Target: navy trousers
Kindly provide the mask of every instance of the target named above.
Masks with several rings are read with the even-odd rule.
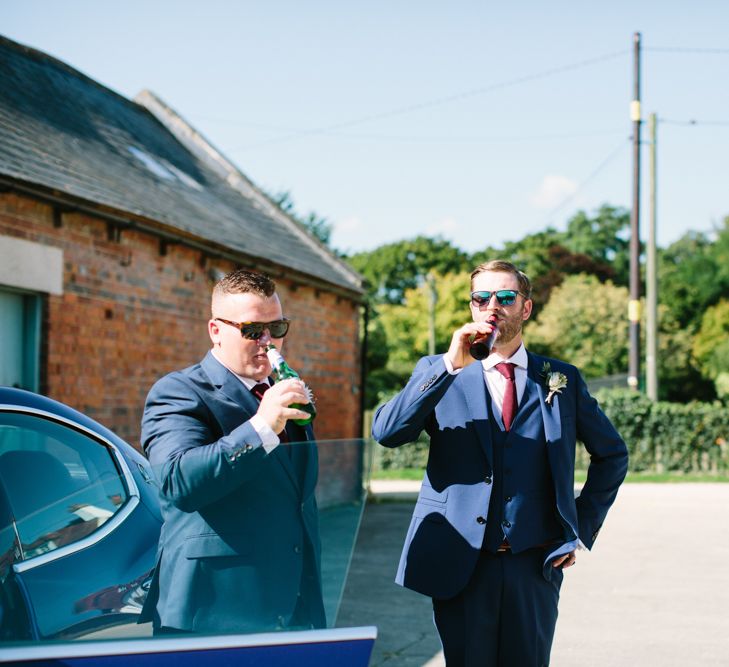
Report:
[[[542,548],[534,548],[515,554],[509,551],[498,553],[482,551],[473,575],[466,588],[453,598],[445,600],[433,599],[434,617],[444,651],[447,667],[547,667],[558,613],[557,607],[563,574],[559,568],[554,570],[550,581],[546,580],[542,572],[543,561],[546,555]]]

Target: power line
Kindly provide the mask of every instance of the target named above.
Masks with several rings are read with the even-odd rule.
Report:
[[[471,135],[405,135],[362,133],[321,132],[320,135],[346,139],[356,139],[391,142],[448,143],[471,142],[487,142],[500,143],[541,141],[584,138],[615,135],[623,131],[622,127],[574,133],[557,133],[534,135],[514,135],[510,136],[498,135],[485,136]],[[194,116],[199,121],[208,121],[237,126],[252,127],[274,131],[294,133],[309,131],[304,128],[287,127],[243,121],[227,118],[203,116]],[[242,148],[227,149],[231,155]]]
[[[729,48],[724,48],[682,47],[643,47],[643,51],[662,52],[684,53],[703,54],[716,54],[729,55]]]
[[[440,136],[426,135],[395,135],[359,134],[328,132],[320,132],[320,136],[343,139],[405,143],[426,143],[430,144],[437,143],[445,144],[452,143],[483,143],[501,144],[546,141],[580,139],[604,136],[613,136],[623,133],[625,129],[616,129],[577,133],[557,133],[537,135],[514,135],[510,136],[496,135],[487,136],[467,135]],[[232,155],[244,149],[240,147],[226,150]]]
[[[313,135],[326,133],[366,123],[411,113],[447,104],[521,84],[580,69],[618,58],[627,54],[629,50],[621,50],[592,58],[534,73],[431,100],[412,104],[387,111],[373,114],[342,122],[292,133],[282,136],[244,146],[236,150],[247,150]]]
[[[693,119],[683,120],[678,120],[662,118],[658,119],[661,124],[665,124],[683,126],[729,126],[729,121],[705,121]]]
[[[591,181],[628,146],[628,139],[623,139],[598,165],[578,186],[575,190],[550,211],[546,217],[545,224],[549,224],[550,220],[554,215],[577,197],[584,189],[587,184]]]

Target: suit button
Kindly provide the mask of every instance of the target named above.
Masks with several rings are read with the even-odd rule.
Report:
[[[505,521],[502,521],[502,526],[506,527],[507,528],[511,527],[511,523],[507,520],[503,520]]]
[[[297,546],[294,546],[294,552],[298,554],[302,553],[301,552],[301,548],[299,545],[295,545]]]
[[[476,519],[477,523],[481,525],[485,524],[486,523],[486,519],[483,517],[482,516],[478,516]]]
[[[513,498],[510,496],[506,496],[505,501],[506,502],[511,502]]]
[[[304,508],[305,506],[303,502],[300,505],[300,509],[303,514]]]
[[[487,475],[484,481],[485,481],[486,484],[489,485],[492,483],[492,477],[489,475]]]

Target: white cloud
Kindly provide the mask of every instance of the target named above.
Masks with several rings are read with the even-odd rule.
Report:
[[[362,228],[362,224],[361,220],[357,217],[347,217],[335,223],[335,228],[337,232],[353,232],[358,231]]]
[[[429,236],[443,235],[447,237],[451,235],[459,229],[459,223],[452,217],[446,217],[429,225],[424,232]]]
[[[551,209],[559,205],[568,197],[574,194],[578,188],[578,184],[574,181],[564,176],[550,174],[544,177],[536,191],[530,198],[530,202],[533,207],[540,209]]]

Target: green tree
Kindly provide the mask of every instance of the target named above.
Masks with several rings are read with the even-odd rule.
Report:
[[[694,337],[693,330],[684,326],[664,304],[658,304],[658,361],[659,399],[677,402],[686,402],[692,400],[711,401],[715,396],[712,383],[702,377],[692,352]],[[641,324],[641,336],[645,338],[645,320]],[[645,349],[643,340],[640,349]]]
[[[527,235],[520,240],[506,242],[499,255],[487,257],[485,260],[497,258],[507,259],[516,265],[529,276],[533,282],[550,271],[553,267],[549,254],[551,248],[562,245],[564,240],[564,234],[549,226],[546,230]]]
[[[429,272],[444,274],[467,270],[469,258],[467,254],[454,246],[448,241],[439,237],[434,238],[419,236],[416,238],[383,245],[374,250],[355,254],[348,258],[349,263],[366,278],[370,286],[370,296],[375,303],[394,304],[402,303],[406,290],[419,287]]]
[[[564,244],[572,252],[590,257],[603,271],[610,267],[613,275],[613,282],[619,285],[628,285],[629,275],[629,245],[630,215],[627,209],[604,204],[591,216],[580,210],[568,221]]]
[[[387,337],[381,318],[376,313],[371,311],[367,329],[368,339],[366,355],[365,396],[365,409],[371,409],[390,396],[402,385],[403,375],[394,373],[388,366],[390,342]]]
[[[625,223],[623,210],[603,205],[594,217],[590,219],[585,212],[579,212],[569,221],[567,232],[560,232],[551,227],[539,232],[530,234],[519,240],[506,242],[501,250],[489,248],[474,254],[474,265],[495,258],[505,259],[515,264],[529,276],[533,286],[534,316],[538,315],[542,307],[548,302],[552,290],[559,285],[567,275],[589,274],[597,276],[601,282],[615,279],[618,273],[614,267],[616,257],[622,258],[622,240],[609,238],[610,230],[621,230]],[[622,259],[616,262],[621,265]]]
[[[333,225],[328,219],[323,217],[312,211],[304,216],[297,213],[293,199],[289,191],[285,191],[272,195],[268,195],[270,199],[290,217],[300,224],[324,245],[332,249],[330,242]]]
[[[624,315],[629,294],[625,287],[615,285],[611,282],[601,283],[597,277],[589,275],[568,276],[564,282],[553,290],[549,301],[543,308],[536,321],[528,325],[525,331],[525,341],[531,350],[566,360],[578,366],[587,378],[623,373],[627,367],[628,341],[628,322]]]
[[[389,378],[396,382],[391,390],[399,390],[404,382],[409,376],[417,360],[429,352],[430,332],[429,328],[431,300],[429,285],[421,284],[418,288],[406,289],[402,304],[383,304],[378,307],[379,315],[378,320],[383,330],[388,359],[385,367]],[[435,315],[436,353],[443,353],[449,346],[453,331],[471,319],[468,307],[470,278],[467,272],[457,274],[435,275],[436,296]]]
[[[717,280],[720,285],[722,294],[725,295],[729,294],[729,216],[726,216],[716,231],[716,239],[710,251],[713,259],[717,267]]]
[[[627,288],[607,282],[601,284],[595,276],[569,276],[554,292],[535,322],[528,323],[525,332],[525,339],[530,350],[565,360],[578,366],[588,378],[627,372],[628,353]],[[661,399],[676,401],[709,400],[715,397],[712,384],[703,379],[693,359],[692,348],[694,337],[692,331],[682,326],[669,309],[660,304],[659,308],[658,357],[658,370]],[[646,330],[644,320],[640,329],[644,339]]]
[[[703,315],[700,329],[694,340],[693,347],[693,353],[698,362],[703,376],[713,381],[718,395],[729,398],[729,300],[723,299],[715,305],[707,309]]]
[[[694,349],[694,339],[711,340],[711,335],[700,335],[705,313],[729,294],[729,218],[725,218],[722,225],[712,234],[689,232],[665,249],[659,252],[658,275],[660,307],[668,311],[661,319],[659,379],[661,396],[673,401],[712,400],[726,381],[713,378],[706,371],[706,359],[714,343],[707,347],[700,341],[698,349]]]
[[[706,233],[692,231],[687,233],[659,254],[658,269],[659,301],[667,306],[676,319],[686,328],[695,333],[699,328],[702,315],[707,308],[718,300],[727,287],[722,284],[720,272],[712,242]]]

